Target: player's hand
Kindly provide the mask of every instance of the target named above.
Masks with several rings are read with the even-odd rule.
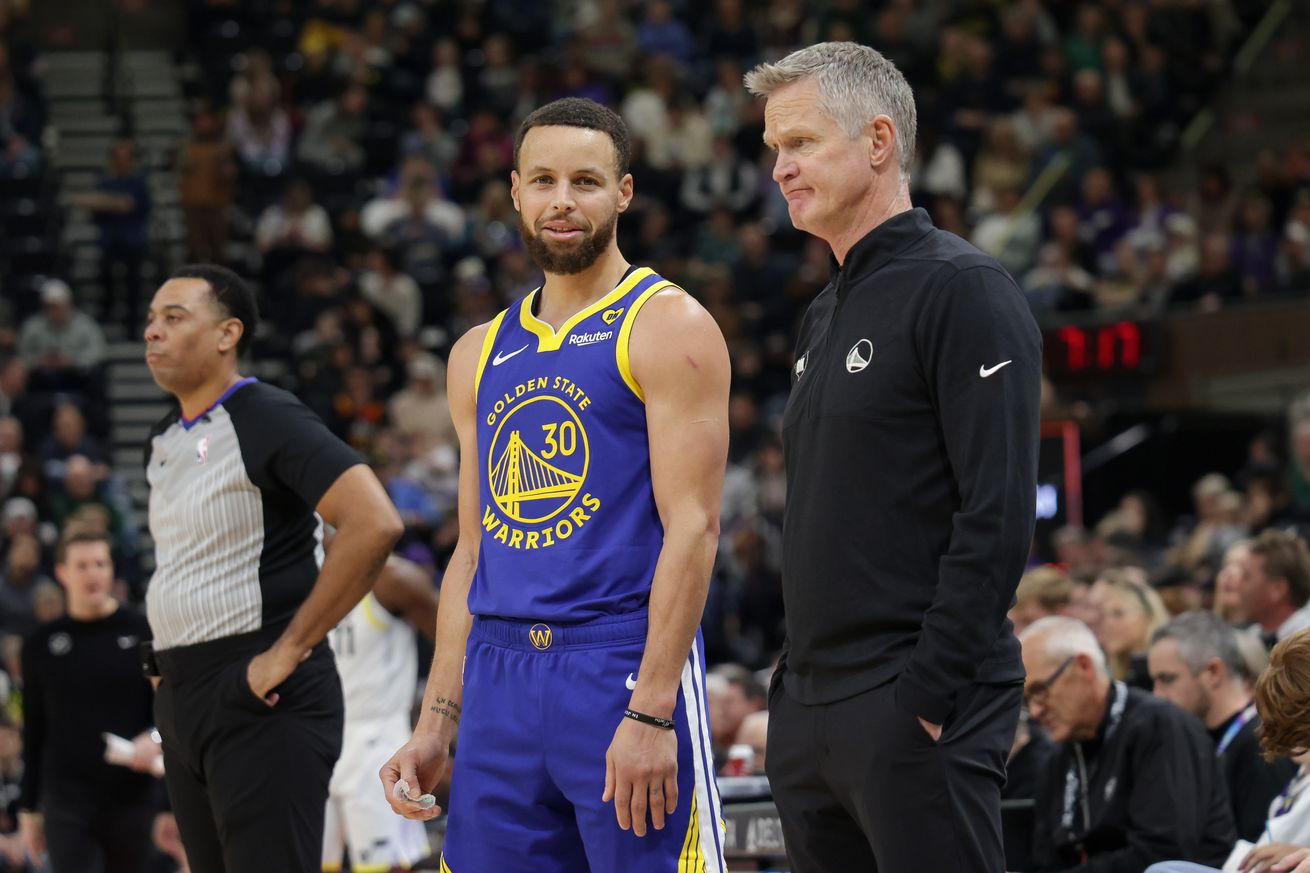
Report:
[[[1270,867],[1271,873],[1310,873],[1310,848],[1300,847]]]
[[[46,852],[46,844],[42,814],[30,812],[19,812],[19,818],[20,834],[23,848],[32,862],[39,865]]]
[[[939,742],[942,734],[943,729],[942,725],[935,724],[928,721],[921,717],[917,717],[919,723],[923,728],[935,742]]]
[[[312,650],[299,652],[276,645],[252,658],[246,670],[247,683],[252,693],[270,706],[275,706],[279,699],[279,695],[271,692],[291,675],[299,664],[308,658]]]
[[[382,767],[379,773],[386,799],[396,813],[408,819],[422,821],[433,819],[442,813],[442,808],[437,804],[425,805],[419,798],[434,791],[445,772],[449,757],[449,739],[439,734],[427,731],[416,731],[409,742],[395,753]]]
[[[618,824],[624,831],[631,829],[639,837],[645,836],[648,811],[655,830],[663,830],[666,815],[674,813],[678,800],[677,773],[677,738],[674,731],[653,727],[624,717],[619,725],[606,755],[606,784],[602,802],[614,802]]]
[[[1254,873],[1254,871],[1266,871],[1272,863],[1281,861],[1301,849],[1297,845],[1281,842],[1273,842],[1254,846],[1243,858],[1237,869],[1243,873]]]

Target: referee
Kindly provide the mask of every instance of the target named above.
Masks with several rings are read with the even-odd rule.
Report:
[[[1019,288],[994,259],[934,225],[925,211],[911,207],[908,182],[916,125],[914,97],[900,72],[877,51],[852,43],[823,43],[756,68],[745,77],[749,91],[765,98],[765,141],[778,155],[773,172],[795,226],[828,242],[834,258],[832,276],[803,319],[783,428],[787,480],[783,572],[787,643],[771,689],[767,768],[795,873],[958,871],[997,873],[1005,869],[999,812],[1006,757],[1017,728],[1023,674],[1019,646],[1007,617],[1034,528],[1041,358],[1040,336]]]
[[[319,866],[329,779],[342,743],[343,708],[340,684],[325,634],[367,593],[403,527],[376,476],[293,395],[238,374],[238,359],[254,335],[258,315],[252,291],[236,274],[217,266],[182,267],[156,292],[146,319],[146,360],[158,385],[176,397],[179,407],[153,428],[146,451],[150,529],[156,545],[156,569],[146,593],[147,615],[153,636],[153,665],[160,677],[154,711],[163,742],[167,788],[193,873],[316,872]],[[331,556],[323,560],[322,535],[324,521],[338,530]]]

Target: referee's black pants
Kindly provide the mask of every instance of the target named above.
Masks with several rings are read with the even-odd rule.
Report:
[[[775,680],[770,697],[766,766],[793,873],[1002,873],[1005,869],[1000,813],[1001,789],[1005,780],[1005,763],[1016,730],[1022,691],[1020,685],[974,685],[961,692],[939,742],[934,742],[915,717],[897,704],[895,680],[848,699],[821,705],[801,705]]]
[[[245,678],[250,658],[269,647],[282,628],[275,628],[157,652],[162,679],[156,694],[155,715],[162,738],[168,792],[192,873],[319,873],[326,804],[331,773],[342,748],[343,704],[340,682],[328,644],[323,641],[276,691],[281,699],[271,708],[253,694]]]

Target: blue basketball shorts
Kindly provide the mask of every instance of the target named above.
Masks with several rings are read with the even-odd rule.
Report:
[[[554,624],[475,617],[465,663],[463,712],[452,778],[448,828],[441,870],[456,873],[724,873],[722,812],[715,781],[704,689],[703,645],[699,633],[684,666],[674,719],[678,743],[678,806],[659,832],[648,824],[645,838],[619,828],[613,803],[603,803],[607,751],[632,693],[646,639],[647,617],[644,613],[571,624]]]

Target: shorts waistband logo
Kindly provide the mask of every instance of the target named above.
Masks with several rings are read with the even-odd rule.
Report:
[[[544,651],[551,646],[553,635],[552,629],[546,624],[538,623],[531,627],[528,632],[530,642],[536,649]]]

